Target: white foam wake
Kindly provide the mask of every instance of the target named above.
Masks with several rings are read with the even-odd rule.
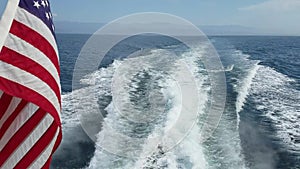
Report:
[[[125,90],[118,88],[117,93],[122,96],[115,101],[121,104],[120,110],[131,114],[128,117],[135,119],[140,113],[140,106],[144,105],[143,103],[148,101],[143,101],[136,104],[132,99],[138,98],[141,93],[139,91],[142,84],[142,87],[146,76],[157,77],[151,80],[157,79],[157,83],[147,82],[147,86],[153,91],[157,89],[153,86],[158,85],[166,103],[166,108],[165,112],[161,114],[157,113],[157,120],[147,123],[146,127],[139,126],[139,132],[136,131],[136,125],[116,111],[114,104],[112,102],[106,109],[107,113],[101,132],[97,135],[96,150],[94,156],[90,162],[89,168],[120,168],[125,169],[130,168],[167,168],[171,169],[180,168],[194,169],[199,168],[206,168],[206,161],[202,146],[199,140],[199,136],[202,119],[199,118],[189,135],[175,148],[160,154],[166,147],[158,148],[161,140],[152,138],[162,138],[174,125],[177,122],[181,107],[181,92],[176,81],[174,81],[172,74],[176,72],[176,65],[173,69],[169,64],[175,59],[166,58],[169,60],[163,60],[167,54],[162,50],[153,50],[149,56],[143,56],[135,58],[130,58],[120,62],[127,62],[128,66],[122,75],[122,81],[129,85],[124,87]],[[189,69],[196,78],[196,81],[200,99],[198,105],[203,115],[208,99],[208,92],[210,89],[207,75],[203,74],[204,65],[199,65],[203,48],[198,48],[196,53],[188,52],[177,58],[186,62]],[[139,155],[139,158],[133,158],[123,157],[115,154],[120,154],[129,152],[135,150],[134,155]],[[83,80],[91,84],[95,84],[94,79],[99,79],[98,76],[91,75],[89,79]],[[169,73],[163,74],[152,69],[158,67]],[[110,152],[104,151],[113,147],[117,148],[118,152]],[[144,70],[136,71],[132,71],[138,67]],[[119,133],[123,135],[113,135],[110,133]],[[124,134],[131,137],[123,137]],[[147,91],[143,94],[149,94]],[[125,154],[126,156],[131,154]]]
[[[243,108],[245,102],[248,95],[249,95],[249,91],[251,87],[252,81],[254,78],[259,68],[258,62],[254,64],[251,69],[247,74],[245,78],[244,78],[242,82],[239,86],[237,99],[236,102],[237,121],[237,124],[239,124],[240,117],[239,114]]]
[[[166,87],[163,91],[165,97],[170,99],[171,107],[168,113],[166,121],[163,126],[157,126],[153,133],[149,136],[146,142],[143,147],[143,153],[146,153],[150,151],[153,151],[151,155],[144,158],[139,159],[135,164],[133,168],[137,169],[144,168],[142,169],[152,168],[159,169],[157,168],[172,169],[178,168],[183,169],[190,169],[207,168],[207,164],[205,156],[203,151],[203,147],[200,141],[201,122],[197,121],[197,123],[186,137],[171,150],[165,150],[164,147],[160,147],[159,139],[156,143],[151,139],[165,134],[172,128],[176,127],[175,124],[178,119],[181,107],[181,93],[176,86],[176,82],[171,79],[166,81]],[[195,79],[197,84],[198,89],[199,103],[199,113],[203,115],[205,110],[205,106],[208,100],[208,96],[209,86],[204,86],[204,83],[207,83],[208,79],[208,75],[199,74],[199,70],[204,68],[197,64],[197,60],[199,62],[203,53],[203,48],[196,48],[197,53],[188,52],[184,54],[182,59],[188,66],[194,77],[199,77]],[[199,115],[197,120],[202,120]]]
[[[251,87],[252,81],[256,75],[259,68],[259,61],[253,61],[248,59],[249,55],[243,54],[241,51],[237,50],[234,53],[234,58],[239,66],[238,76],[239,76],[236,80],[238,81],[236,85],[234,87],[238,94],[237,97],[235,105],[236,106],[237,124],[237,128],[238,126],[240,121],[240,117],[239,113],[242,111],[243,107],[248,95],[249,95],[249,91]]]
[[[277,135],[282,141],[287,148],[291,151],[300,153],[300,129],[299,124],[300,118],[299,113],[300,115],[300,94],[299,90],[294,89],[288,84],[294,80],[280,73],[269,67],[261,66],[258,70],[257,74],[253,81],[252,87],[250,91],[251,96],[255,99],[256,104],[256,108],[262,112],[265,116],[271,120],[277,131]]]

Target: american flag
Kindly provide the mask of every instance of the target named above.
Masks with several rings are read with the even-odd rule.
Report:
[[[60,73],[58,53],[53,24],[49,1],[45,0],[8,0],[7,6],[0,21],[0,126],[0,168],[8,169],[17,168],[31,168],[35,169],[44,168],[49,168],[52,155],[57,148],[61,140],[61,127],[60,116],[61,104],[60,81],[59,77]]]

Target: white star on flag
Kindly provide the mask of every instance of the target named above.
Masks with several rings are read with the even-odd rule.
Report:
[[[40,5],[38,1],[34,1],[34,5],[32,6],[35,6],[38,10],[40,6]]]
[[[44,0],[42,0],[41,3],[41,4],[45,9],[46,5],[45,3]]]
[[[46,12],[45,15],[46,13],[46,17],[49,21],[50,17],[49,14]]]

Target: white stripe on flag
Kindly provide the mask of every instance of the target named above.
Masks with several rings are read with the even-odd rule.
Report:
[[[37,126],[24,141],[16,150],[13,154],[10,155],[10,156],[5,162],[2,167],[10,169],[10,168],[14,168],[14,167],[26,154],[35,144],[47,130],[51,125],[54,120],[52,116],[47,113],[45,116]]]
[[[58,127],[54,137],[53,138],[51,142],[47,147],[40,155],[31,165],[29,168],[32,169],[42,168],[49,158],[49,157],[51,154],[54,147],[55,143],[57,139],[57,137],[60,131],[60,128]]]
[[[15,120],[11,123],[9,128],[8,128],[0,141],[0,151],[2,151],[2,150],[8,142],[14,135],[30,118],[30,117],[40,108],[35,105],[30,103],[29,105],[28,103],[18,115]]]
[[[0,19],[0,30],[1,34],[0,39],[0,52],[2,48],[8,34],[12,23],[15,15],[15,12],[18,6],[19,0],[10,0],[5,2],[7,2],[7,4],[6,8],[1,18]]]
[[[58,52],[58,50],[55,39],[54,38],[52,33],[48,27],[44,24],[42,20],[38,18],[34,15],[19,7],[18,8],[16,13],[15,20],[16,20],[21,23],[32,29],[44,37],[51,45],[54,49],[57,55],[57,57],[59,57]]]
[[[0,90],[0,99],[2,96],[3,92],[4,91]]]
[[[19,68],[2,61],[0,61],[0,75],[4,78],[19,84],[28,88],[40,94],[41,95],[51,103],[55,108],[58,113],[59,117],[60,115],[60,105],[58,100],[59,100],[54,92],[46,83],[35,76]]]
[[[13,97],[6,111],[0,120],[0,129],[4,123],[15,110],[21,101],[23,99],[21,99],[17,97]]]
[[[49,58],[43,53],[41,51],[34,47],[30,44],[22,39],[10,33],[4,45],[5,46],[10,49],[34,61],[46,69],[52,76],[55,80],[59,87],[60,87],[60,84],[59,75],[56,68]]]

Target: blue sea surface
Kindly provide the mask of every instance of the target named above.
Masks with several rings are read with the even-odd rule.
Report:
[[[78,119],[78,111],[87,113],[88,120],[93,121],[93,111],[95,104],[104,117],[105,122],[119,132],[130,136],[145,139],[145,145],[136,145],[145,148],[148,138],[151,134],[159,134],[159,128],[163,128],[168,125],[169,114],[159,116],[152,124],[143,125],[129,122],[119,116],[111,109],[112,95],[110,89],[111,80],[117,65],[131,60],[125,57],[134,52],[143,57],[152,56],[158,58],[166,54],[163,50],[171,50],[189,61],[197,76],[201,88],[204,102],[209,102],[209,79],[201,60],[201,56],[206,49],[195,46],[197,52],[192,53],[179,41],[163,36],[135,36],[121,42],[108,52],[103,62],[95,72],[86,72],[87,76],[83,76],[82,80],[85,84],[78,88],[72,89],[73,72],[76,61],[81,49],[91,35],[67,34],[58,34],[57,39],[60,55],[62,95],[62,107],[63,141],[53,157],[51,168],[57,169],[72,168],[118,168],[122,169],[133,168],[140,164],[141,168],[150,169],[170,168],[187,169],[201,168],[216,169],[300,169],[300,48],[300,37],[250,36],[210,36],[210,40],[218,52],[224,68],[227,86],[227,93],[225,109],[217,129],[206,142],[191,144],[187,141],[183,141],[174,151],[163,154],[159,154],[143,159],[131,159],[114,155],[100,148],[99,143],[94,143],[83,130]],[[159,92],[173,85],[161,80],[166,79],[166,75],[151,69],[146,69],[139,72],[129,80],[131,83],[128,88],[130,99],[125,101],[135,106],[127,112],[136,112],[143,111],[147,112],[152,100],[146,99],[149,89]],[[169,105],[169,111],[176,107],[176,92],[174,92]],[[99,131],[99,135],[106,130],[105,126]],[[97,88],[97,100],[92,99],[95,94]],[[203,103],[203,112],[207,111],[205,108],[207,103]],[[162,82],[167,85],[161,86]]]

